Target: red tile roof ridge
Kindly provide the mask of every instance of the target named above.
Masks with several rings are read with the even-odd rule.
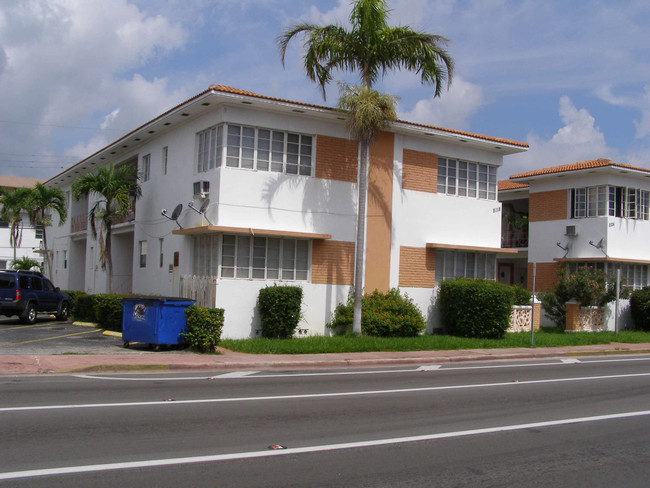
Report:
[[[502,138],[490,136],[430,125],[400,120],[395,121],[417,127],[422,127],[459,135],[505,144],[526,148],[530,147],[528,143]],[[247,96],[273,101],[295,104],[308,107],[331,111],[336,111],[335,108],[320,105],[267,96],[223,85],[211,84],[208,89],[211,90]]]
[[[511,175],[510,180],[514,179],[551,174],[576,171],[610,166],[645,172],[650,172],[650,169],[644,168],[613,162],[612,160],[604,158],[598,158],[600,159],[589,160],[572,163],[534,170]]]

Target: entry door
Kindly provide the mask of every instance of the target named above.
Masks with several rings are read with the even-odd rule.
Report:
[[[498,263],[498,277],[500,283],[509,285],[513,285],[513,277],[514,265],[511,263]]]

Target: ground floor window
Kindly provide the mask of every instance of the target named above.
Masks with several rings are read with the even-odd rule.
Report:
[[[448,279],[452,279],[460,277],[492,280],[496,280],[496,254],[491,253],[471,252],[447,250],[436,250],[435,273],[435,279],[436,283]]]
[[[650,284],[649,281],[648,265],[634,263],[606,262],[602,261],[600,262],[573,262],[567,263],[567,270],[570,274],[575,272],[582,267],[588,267],[605,273],[615,279],[617,269],[621,269],[621,274],[622,286],[626,286],[635,289],[640,289]]]
[[[219,246],[221,235],[206,235],[204,236],[195,236],[194,241],[193,274],[199,276],[218,276],[218,255]]]
[[[221,263],[221,278],[253,279],[264,279],[298,281],[307,281],[309,276],[309,241],[296,239],[246,236],[223,235],[222,240]]]

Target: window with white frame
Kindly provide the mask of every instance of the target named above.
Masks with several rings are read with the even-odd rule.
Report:
[[[314,138],[310,135],[232,124],[223,124],[203,131],[198,134],[198,159],[197,172],[205,172],[222,165],[222,161],[225,157],[225,166],[230,167],[308,176],[312,175],[313,144]]]
[[[149,181],[150,177],[150,162],[151,156],[152,155],[148,154],[142,157],[142,178],[144,182]]]
[[[296,239],[246,236],[223,235],[222,239],[221,262],[221,278],[251,279],[268,279],[286,281],[306,281],[309,277],[309,241]]]
[[[492,253],[472,252],[449,250],[436,250],[436,268],[435,281],[439,282],[443,280],[462,277],[492,280],[496,280],[496,254]]]
[[[599,261],[597,262],[569,262],[566,269],[569,274],[575,273],[579,269],[585,267],[598,271],[603,272],[611,279],[615,279],[617,269],[621,269],[621,286],[628,287],[634,289],[640,289],[650,284],[647,264],[632,263],[610,262]]]
[[[159,267],[162,268],[163,266],[164,261],[163,248],[164,238],[159,238]]]
[[[571,218],[579,218],[605,216],[610,216],[644,220],[649,220],[650,214],[650,191],[633,188],[610,186],[597,186],[571,189]]]
[[[161,168],[162,170],[162,174],[165,175],[167,174],[168,158],[168,147],[166,146],[162,148],[162,163]]]
[[[497,178],[497,167],[481,163],[463,161],[454,159],[438,157],[438,174],[437,189],[438,193],[474,198],[496,200]]]
[[[147,242],[146,240],[144,241],[139,241],[139,264],[140,268],[142,268],[146,267],[147,249]]]

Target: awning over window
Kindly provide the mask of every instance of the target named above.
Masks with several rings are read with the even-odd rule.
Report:
[[[425,248],[429,249],[458,250],[460,251],[483,252],[487,253],[508,254],[518,254],[520,250],[511,248],[502,248],[486,247],[470,246],[450,244],[434,243],[427,243]]]
[[[204,235],[221,233],[225,234],[244,235],[248,235],[264,237],[283,237],[298,238],[320,240],[331,239],[331,234],[325,234],[279,230],[263,229],[244,227],[236,227],[208,225],[184,229],[177,229],[172,231],[172,234],[179,235]]]

